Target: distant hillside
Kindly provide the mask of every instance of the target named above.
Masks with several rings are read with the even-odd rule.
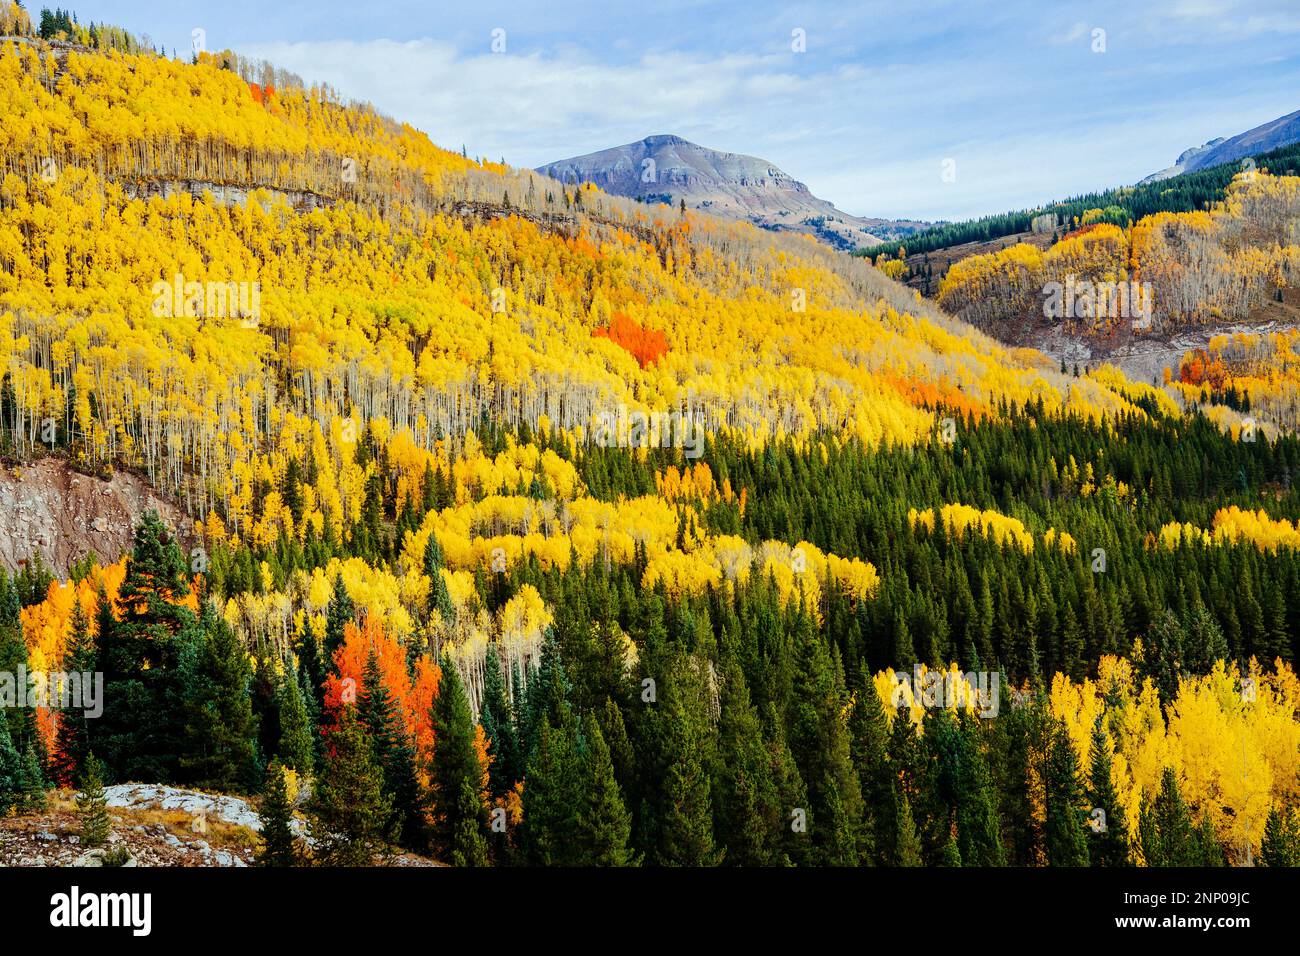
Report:
[[[937,225],[902,239],[861,250],[864,255],[896,257],[902,248],[908,257],[925,256],[960,245],[992,243],[1003,238],[1019,241],[1037,229],[1049,237],[1065,233],[1085,220],[1124,226],[1143,217],[1162,212],[1180,213],[1204,210],[1223,200],[1228,185],[1241,169],[1239,162],[1230,160],[1214,166],[1192,170],[1167,179],[1091,193],[1039,206],[955,223]],[[1254,155],[1258,168],[1284,174],[1300,168],[1300,142]],[[930,283],[917,283],[930,295],[936,288],[940,273],[934,272]],[[915,271],[905,278],[917,279]],[[1199,163],[1204,157],[1198,155],[1194,160]]]
[[[811,233],[837,247],[852,249],[907,235],[929,224],[851,216],[812,194],[806,186],[766,160],[746,155],[712,150],[673,135],[655,135],[633,143],[547,164],[536,171],[566,183],[593,183],[606,192],[648,202],[679,203],[723,217],[748,221],[767,229]]]
[[[1173,166],[1147,177],[1142,183],[1157,182],[1184,173],[1210,168],[1300,143],[1300,110],[1294,112],[1227,139],[1219,138],[1184,152]]]

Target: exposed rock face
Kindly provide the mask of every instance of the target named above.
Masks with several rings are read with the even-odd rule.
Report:
[[[661,201],[676,205],[684,199],[688,207],[723,217],[748,220],[768,229],[808,232],[845,249],[872,245],[899,232],[912,232],[919,224],[851,216],[812,194],[806,186],[766,160],[747,155],[715,151],[672,135],[655,135],[638,142],[556,162],[538,168],[538,172],[566,183],[591,182],[608,193],[649,201]]]
[[[182,544],[188,542],[190,524],[178,507],[158,495],[140,475],[117,471],[109,481],[75,472],[62,458],[48,457],[21,466],[11,467],[0,466],[0,564],[11,572],[39,553],[55,575],[67,576],[70,566],[92,551],[104,562],[114,561],[131,548],[136,523],[145,512],[154,509],[169,527],[181,533]]]
[[[1296,111],[1227,139],[1220,138],[1185,151],[1173,166],[1147,177],[1143,183],[1161,180],[1180,174],[1240,160],[1299,142],[1300,138],[1300,111]]]
[[[75,805],[75,793],[69,790],[51,791],[46,809],[38,813],[0,818],[0,868],[22,866],[62,866],[99,867],[105,865],[104,855],[111,851],[127,851],[126,867],[245,867],[253,864],[260,823],[255,803],[244,798],[153,784],[128,783],[105,787],[111,830],[106,847],[86,848],[80,841],[81,819]],[[388,859],[386,865],[405,867],[443,866],[430,858],[403,852]],[[291,825],[306,850],[313,844],[303,818],[296,814]],[[308,794],[305,788],[298,791],[296,803],[301,804]]]

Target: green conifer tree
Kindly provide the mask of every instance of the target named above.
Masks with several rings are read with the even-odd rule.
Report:
[[[247,653],[227,622],[218,615],[210,602],[204,602],[201,619],[202,643],[192,663],[187,662],[183,703],[183,740],[178,769],[181,779],[197,787],[229,791],[256,788],[256,745],[257,727],[250,694],[252,667]]]
[[[88,752],[82,766],[76,803],[80,820],[80,844],[90,847],[100,847],[108,841],[111,825],[108,813],[103,778],[103,765]]]
[[[326,865],[370,866],[377,855],[388,855],[393,841],[391,804],[382,790],[382,771],[374,757],[373,747],[354,705],[345,705],[331,734],[325,762],[316,776],[309,808],[309,824],[316,860]]]
[[[281,764],[304,777],[310,777],[313,771],[316,748],[315,735],[304,697],[298,670],[293,661],[288,660],[277,690],[279,704],[280,734],[276,755]]]
[[[371,647],[363,671],[362,685],[357,701],[358,717],[366,729],[373,748],[374,757],[382,772],[383,791],[392,808],[392,818],[387,825],[396,840],[409,849],[424,850],[428,842],[428,829],[424,797],[417,775],[414,747],[395,701],[383,681],[376,649]]]
[[[432,719],[435,744],[430,769],[430,781],[433,806],[433,845],[436,852],[453,865],[480,865],[487,857],[486,816],[480,794],[486,775],[475,746],[475,727],[462,682],[454,664],[444,657],[441,663],[441,681],[432,708]]]
[[[637,864],[637,857],[628,848],[631,822],[614,775],[612,761],[598,723],[593,715],[588,715],[584,727],[584,747],[578,763],[579,781],[577,792],[579,800],[575,815],[574,838],[576,860],[581,866],[628,866]]]
[[[262,842],[256,856],[257,865],[265,867],[290,867],[299,865],[301,860],[293,827],[293,813],[288,794],[285,769],[278,760],[272,760],[267,770],[264,793],[259,808],[260,833]]]
[[[1052,730],[1045,769],[1046,815],[1044,838],[1048,864],[1052,866],[1087,866],[1089,861],[1088,845],[1082,805],[1084,800],[1077,758],[1073,746],[1063,725],[1059,725]]]
[[[1300,818],[1294,810],[1275,807],[1271,808],[1266,823],[1261,846],[1261,861],[1264,866],[1273,867],[1291,867],[1300,866]]]
[[[1088,797],[1095,809],[1101,809],[1103,816],[1093,818],[1090,856],[1091,864],[1095,866],[1114,867],[1129,865],[1128,833],[1125,814],[1112,779],[1113,753],[1100,715],[1093,727],[1090,745],[1090,767]]]

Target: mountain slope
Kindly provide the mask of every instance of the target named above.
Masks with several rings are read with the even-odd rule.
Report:
[[[22,458],[35,451],[47,416],[57,422],[57,443],[90,464],[135,465],[199,516],[228,500],[241,525],[254,517],[253,489],[269,455],[282,470],[291,450],[320,441],[322,455],[345,464],[347,438],[376,420],[420,450],[463,435],[483,417],[589,436],[602,415],[622,409],[685,412],[703,427],[765,439],[832,428],[871,443],[920,441],[934,425],[930,406],[941,399],[986,415],[1002,396],[1022,401],[1048,387],[1049,401],[1118,410],[1128,401],[1101,386],[1068,391],[1035,355],[1008,352],[887,280],[865,261],[837,255],[821,244],[673,209],[660,220],[644,206],[588,187],[567,191],[537,174],[475,164],[439,149],[413,129],[299,88],[264,94],[213,61],[191,66],[151,56],[103,57],[71,50],[61,62],[8,46],[0,49],[5,115],[20,118],[0,133],[0,162],[9,173],[0,214],[0,350],[12,382],[4,439]],[[318,504],[340,532],[353,488],[334,486]],[[212,293],[232,285],[258,294],[246,295],[213,303]],[[33,157],[54,154],[58,174],[47,180]],[[114,104],[101,114],[76,108],[82,98]],[[170,188],[183,181],[263,189]],[[646,353],[633,340],[663,342]]]
[[[1142,179],[1143,184],[1167,179],[1177,175],[1236,161],[1300,142],[1300,110],[1226,139],[1220,138],[1185,151],[1173,166]]]
[[[607,192],[644,201],[663,202],[676,206],[684,200],[687,206],[721,216],[749,221],[768,229],[812,233],[840,248],[857,248],[908,233],[925,224],[856,217],[813,195],[806,186],[768,161],[751,156],[713,150],[672,135],[654,135],[637,142],[555,162],[539,167],[537,171],[566,183],[592,183]]]

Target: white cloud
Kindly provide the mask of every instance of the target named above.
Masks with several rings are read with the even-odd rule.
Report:
[[[321,41],[240,46],[240,50],[329,85],[424,130],[439,145],[528,167],[669,132],[709,147],[760,156],[808,184],[814,193],[855,214],[904,218],[956,218],[1013,208],[1135,180],[1172,162],[1183,149],[1293,111],[1295,59],[1265,69],[1266,56],[1283,52],[1286,44],[1260,31],[1250,43],[1220,42],[1224,21],[1245,33],[1272,22],[1281,30],[1294,18],[1283,6],[1254,1],[1243,18],[1241,5],[1221,0],[1172,0],[1159,8],[1180,24],[1177,38],[1153,26],[1151,9],[1124,16],[1125,4],[1097,11],[1113,42],[1104,58],[1088,52],[1090,23],[1027,12],[1010,0],[977,38],[958,21],[944,38],[938,15],[894,25],[890,32],[811,28],[809,54],[793,55],[781,40],[790,16],[768,12],[748,28],[774,40],[746,45],[725,33],[705,43],[694,15],[680,9],[671,15],[696,25],[692,49],[622,44],[618,51],[581,35],[528,41],[528,31],[511,29],[505,56],[489,53],[487,40],[460,47],[444,39]],[[958,181],[944,184],[937,170],[945,156],[958,161]],[[963,5],[943,6],[954,18],[974,15]],[[844,48],[834,54],[817,49],[823,41]]]

